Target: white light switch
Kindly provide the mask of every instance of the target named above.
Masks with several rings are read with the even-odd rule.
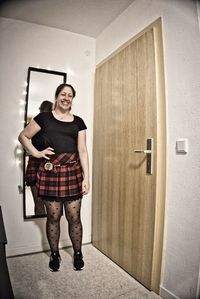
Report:
[[[187,153],[188,151],[188,139],[178,139],[176,142],[176,152],[179,153]]]

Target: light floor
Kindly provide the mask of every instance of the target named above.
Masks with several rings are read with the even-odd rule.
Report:
[[[28,255],[15,257],[11,257],[7,259],[8,266],[15,299],[69,299],[73,298],[82,299],[106,299],[110,298],[129,299],[159,299],[161,297],[146,289],[120,268],[90,244],[83,246],[83,252],[85,263],[84,271],[74,271],[72,264],[72,249],[70,248],[60,250],[60,252],[62,259],[60,270],[59,272],[50,272],[48,268],[49,256],[49,252],[37,253],[32,255]]]

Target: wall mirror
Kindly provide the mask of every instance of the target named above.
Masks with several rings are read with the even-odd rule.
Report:
[[[58,85],[66,82],[67,74],[62,72],[55,71],[37,68],[29,67],[28,70],[26,96],[25,112],[25,116],[24,120],[25,126],[29,123],[31,119],[39,113],[39,108],[42,102],[47,100],[53,102],[54,100],[55,91]],[[26,185],[25,178],[26,169],[29,157],[29,155],[24,152],[23,175],[23,207],[24,219],[38,218],[42,217],[46,217],[46,213],[45,208],[41,199],[37,197],[36,190],[31,187]]]

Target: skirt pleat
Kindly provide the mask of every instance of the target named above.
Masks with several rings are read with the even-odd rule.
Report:
[[[63,153],[59,155],[54,155],[50,158],[50,162],[52,165],[52,170],[45,170],[45,164],[48,161],[44,161],[41,163],[37,173],[36,186],[38,190],[38,195],[42,197],[48,198],[62,198],[75,199],[82,198],[82,183],[83,179],[82,170],[78,153]]]

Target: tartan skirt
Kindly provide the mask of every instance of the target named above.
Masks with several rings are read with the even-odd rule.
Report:
[[[42,163],[43,159],[39,159],[32,156],[29,156],[25,174],[25,181],[27,186],[32,186],[36,185],[36,181],[37,173],[41,163]]]
[[[63,153],[58,155],[56,154],[51,156],[49,162],[47,159],[41,163],[39,168],[37,174],[36,186],[38,190],[38,195],[45,198],[45,200],[54,200],[58,201],[67,200],[74,200],[82,198],[82,183],[83,179],[82,170],[78,153]]]

